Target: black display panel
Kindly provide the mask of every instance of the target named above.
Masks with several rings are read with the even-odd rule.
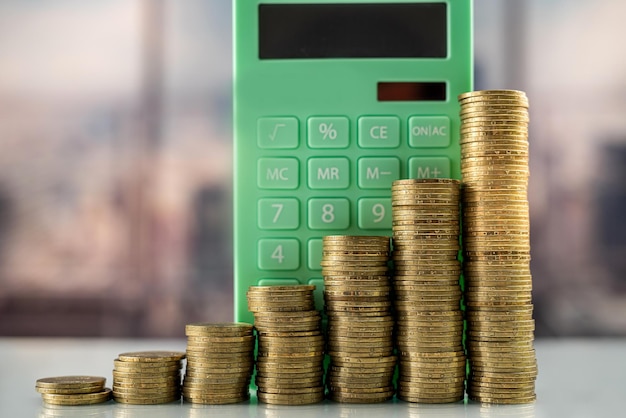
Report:
[[[377,85],[377,97],[378,101],[445,101],[447,96],[446,82],[379,82]]]
[[[374,4],[259,4],[259,59],[354,58],[445,58],[447,54],[447,5],[443,3],[379,3]]]

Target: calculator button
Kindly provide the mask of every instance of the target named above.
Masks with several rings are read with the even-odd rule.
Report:
[[[267,279],[261,279],[258,281],[258,285],[261,286],[283,286],[300,285],[300,283],[297,279],[291,278],[281,278],[269,279],[265,278]]]
[[[391,198],[361,198],[358,202],[358,224],[359,228],[364,229],[389,230],[392,226]]]
[[[450,160],[446,157],[414,157],[409,159],[408,168],[409,166],[409,172],[408,174],[409,178],[421,179],[426,178],[450,178]]]
[[[262,229],[297,229],[299,226],[299,200],[292,198],[267,198],[265,199],[260,199],[258,203],[258,226]]]
[[[399,159],[392,157],[373,158],[367,157],[358,160],[358,184],[361,189],[390,189],[393,181],[400,179],[400,163]]]
[[[324,288],[324,282],[323,278],[310,278],[307,283],[315,286],[314,295],[315,305],[317,310],[322,311],[324,310],[324,296],[323,292]]]
[[[450,144],[450,119],[445,116],[431,116],[427,117],[419,116],[414,116],[409,119],[409,146],[417,148],[425,148],[448,147]]]
[[[342,117],[312,117],[308,119],[308,128],[307,139],[309,148],[348,148],[350,140],[349,127],[349,122],[348,118]]]
[[[312,189],[347,189],[350,185],[350,166],[348,158],[312,158],[308,160],[308,186]]]
[[[258,162],[257,184],[259,188],[268,189],[296,189],[299,185],[299,163],[297,159],[293,158],[261,158]]]
[[[400,121],[398,117],[361,117],[358,121],[358,145],[363,148],[397,148],[400,144]]]
[[[300,248],[299,241],[295,239],[260,239],[258,242],[258,268],[262,270],[295,270],[299,268],[300,264]]]
[[[260,148],[269,149],[292,149],[297,148],[299,144],[298,121],[295,117],[280,117],[278,118],[272,117],[270,118],[259,118],[257,124],[257,143]]]
[[[323,247],[322,243],[322,239],[315,238],[308,241],[307,256],[307,267],[311,270],[321,270],[322,249]]]
[[[348,199],[340,198],[316,198],[308,200],[308,225],[310,229],[347,229],[350,224],[350,205]]]

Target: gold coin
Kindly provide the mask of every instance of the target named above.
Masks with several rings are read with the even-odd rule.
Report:
[[[120,372],[113,370],[113,376],[116,381],[131,381],[141,383],[155,383],[159,382],[172,381],[180,378],[181,374],[177,370],[175,373],[167,374],[131,374]]]
[[[322,375],[317,376],[303,375],[303,377],[264,377],[257,374],[255,382],[259,385],[275,387],[299,387],[305,385],[312,385],[316,387],[322,384]]]
[[[123,387],[114,385],[112,389],[115,396],[125,396],[148,397],[160,397],[171,396],[175,394],[180,392],[180,388],[178,384],[167,387],[143,388]]]
[[[391,292],[391,286],[387,286],[382,290],[372,290],[368,289],[356,290],[358,289],[350,290],[342,290],[335,288],[330,288],[338,290],[330,290],[326,289],[324,292],[324,295],[332,298],[339,297],[388,297]]]
[[[248,293],[253,293],[257,292],[260,294],[279,294],[285,292],[298,292],[307,293],[311,292],[315,290],[315,285],[287,285],[285,286],[250,286],[248,289]]]
[[[281,405],[300,405],[317,403],[321,402],[324,398],[323,390],[318,391],[320,392],[301,394],[279,394],[267,393],[259,391],[257,393],[258,400],[263,403]]]
[[[476,380],[469,378],[467,384],[477,388],[481,387],[486,389],[490,388],[493,390],[521,389],[528,388],[534,388],[535,384],[535,380],[523,382],[502,382],[504,383]]]
[[[375,343],[366,343],[361,340],[356,339],[351,341],[335,341],[331,338],[328,343],[328,351],[331,352],[351,352],[355,354],[360,353],[377,353],[382,352],[386,353],[393,348],[394,344],[391,338],[387,338],[388,341]]]
[[[287,297],[283,296],[267,296],[263,295],[259,296],[252,295],[248,295],[247,298],[249,304],[277,304],[292,303],[301,305],[309,303],[312,301],[312,294],[308,294],[305,296],[291,296]]]
[[[338,393],[351,396],[352,395],[357,395],[355,396],[370,394],[385,394],[391,391],[393,392],[393,386],[378,387],[368,388],[349,388],[338,386],[329,386],[329,390],[331,393],[338,394]]]
[[[391,390],[385,393],[375,394],[344,393],[338,392],[329,392],[329,399],[336,402],[345,403],[366,404],[379,403],[384,402],[390,400],[393,396],[395,391]]]
[[[259,322],[255,324],[255,327],[260,336],[272,336],[272,332],[286,337],[288,332],[304,332],[319,333],[320,327],[320,320],[314,322],[292,322],[280,324],[274,323],[263,323]]]
[[[218,394],[225,394],[234,392],[241,393],[244,387],[242,384],[235,385],[231,384],[219,384],[207,382],[205,383],[189,383],[185,382],[182,389],[183,394],[205,393]]]
[[[305,358],[318,357],[323,356],[324,352],[323,350],[316,350],[312,349],[312,351],[304,352],[271,352],[259,351],[258,353],[257,362],[259,358],[275,359],[280,358]]]
[[[101,392],[104,388],[103,384],[99,386],[90,386],[71,388],[64,388],[42,387],[36,387],[36,391],[42,394],[69,394],[67,395],[76,394],[85,394],[90,393]]]
[[[387,266],[383,267],[365,267],[359,268],[348,266],[343,267],[338,265],[339,266],[327,267],[322,268],[322,274],[324,277],[331,276],[363,276],[380,275],[387,274],[388,270]]]
[[[394,322],[392,315],[365,317],[359,318],[346,315],[336,316],[331,314],[328,318],[328,322],[329,326],[347,328],[357,330],[366,331],[385,330],[392,329]]]
[[[309,320],[313,321],[320,318],[320,313],[315,310],[310,310],[308,311],[288,312],[284,312],[279,314],[273,313],[265,313],[261,312],[257,313],[254,313],[255,320],[260,320],[280,322]]]
[[[507,398],[509,399],[501,398],[495,398],[487,396],[480,396],[471,394],[470,397],[471,400],[483,403],[496,404],[521,404],[534,403],[536,400],[536,395],[516,398]]]
[[[42,393],[42,398],[44,402],[49,404],[70,406],[79,405],[86,405],[102,403],[108,401],[111,397],[111,389],[105,387],[102,391],[93,393],[73,394],[64,394]]]
[[[222,384],[230,383],[235,384],[249,379],[254,369],[251,365],[247,370],[242,370],[238,372],[227,374],[222,373],[222,370],[208,370],[196,369],[192,367],[186,369],[185,377],[201,379],[211,379],[215,383],[224,383]],[[240,368],[245,369],[245,367]]]
[[[461,184],[459,180],[447,178],[430,178],[426,179],[402,179],[393,181],[392,187],[404,187],[412,185],[420,185],[424,186],[431,185],[451,185],[453,186]]]
[[[125,362],[136,362],[147,363],[180,361],[185,358],[185,353],[174,351],[141,351],[137,352],[132,352],[122,353],[118,355],[118,360]]]
[[[466,358],[464,349],[457,352],[433,353],[415,353],[415,355],[410,355],[406,357],[401,357],[399,363],[401,366],[424,365],[430,367],[436,367],[440,364],[453,367],[461,363],[465,364]]]
[[[114,395],[113,398],[116,402],[121,403],[127,404],[146,405],[150,405],[170,403],[175,401],[180,402],[180,394],[176,395],[154,398],[138,398],[122,396],[118,396]]]
[[[441,369],[443,368],[426,370],[423,369],[409,370],[401,368],[399,371],[399,380],[405,381],[411,381],[412,378],[443,380],[450,378],[460,378],[464,380],[466,371],[465,369],[465,365],[462,366],[455,369]]]
[[[325,289],[329,291],[369,291],[374,292],[379,291],[389,291],[391,282],[389,276],[385,276],[381,279],[351,279],[326,276],[324,279]]]
[[[193,323],[185,325],[185,334],[189,337],[196,337],[227,336],[239,336],[252,335],[252,325],[247,323]]]
[[[522,122],[516,122],[509,120],[502,121],[502,123],[480,122],[466,118],[462,122],[460,128],[461,137],[462,135],[486,132],[519,132],[528,135],[529,131],[528,123]]]
[[[321,371],[321,364],[319,358],[305,359],[299,359],[295,358],[290,361],[286,359],[259,358],[257,362],[257,367],[258,371],[264,370],[265,371],[279,371],[283,372],[289,369],[296,369],[293,371],[306,372]]]
[[[374,357],[385,357],[389,356],[393,354],[393,344],[385,346],[377,347],[362,347],[356,348],[353,346],[347,346],[349,347],[341,346],[336,347],[334,346],[329,346],[327,353],[332,357],[345,357],[349,356],[373,358]]]
[[[195,397],[184,396],[184,401],[198,404],[215,405],[219,405],[239,403],[249,400],[250,397],[248,393],[247,395],[234,395],[230,397],[217,397],[209,395],[210,396],[203,396],[199,395]]]
[[[536,378],[536,374],[527,374],[522,377],[518,377],[518,373],[513,374],[509,373],[500,373],[501,376],[497,377],[490,377],[476,376],[472,374],[468,377],[468,382],[472,381],[471,382],[475,385],[479,383],[489,385],[507,385],[526,386],[535,385]]]
[[[333,366],[329,367],[327,377],[340,378],[369,379],[380,379],[392,377],[394,373],[394,366],[392,363],[391,365],[381,366],[372,365],[367,367],[361,366],[355,367]]]
[[[301,353],[307,353],[313,351],[322,351],[324,347],[325,343],[322,341],[318,343],[311,343],[305,346],[299,345],[285,346],[266,344],[259,344],[258,350],[266,354],[294,353],[292,354]]]
[[[417,403],[432,404],[455,403],[463,400],[465,396],[454,396],[446,398],[433,398],[418,396],[411,396],[413,395],[398,392],[397,398],[401,400],[407,402]]]
[[[496,97],[505,96],[509,97],[518,98],[523,101],[528,100],[525,92],[520,90],[504,89],[492,89],[488,90],[479,90],[462,93],[457,96],[458,101],[462,103],[466,100],[477,98],[484,98],[488,99],[495,96]]]
[[[115,368],[120,367],[131,368],[134,370],[144,370],[147,372],[153,372],[157,369],[182,367],[182,360],[165,361],[157,362],[125,361],[118,358],[114,359]]]
[[[59,376],[57,377],[50,377],[38,379],[36,382],[36,387],[41,388],[60,389],[65,388],[69,389],[78,388],[78,389],[92,386],[97,387],[103,387],[107,378],[96,376]]]
[[[324,391],[324,387],[320,384],[319,386],[311,387],[305,387],[283,388],[267,387],[261,392],[265,394],[277,394],[294,395],[309,394],[314,393],[316,394]]]
[[[444,399],[448,399],[452,397],[457,398],[464,396],[464,390],[463,385],[456,385],[448,389],[434,388],[435,389],[422,388],[413,384],[402,384],[402,382],[398,382],[398,394],[414,396],[423,398]]]
[[[527,136],[515,137],[501,137],[497,138],[489,137],[479,137],[461,138],[461,152],[462,156],[466,156],[469,154],[483,152],[515,152],[529,155],[529,145]],[[464,179],[464,188],[466,184]]]
[[[380,388],[384,388],[388,390],[391,384],[391,376],[381,381],[377,381],[374,379],[367,381],[355,381],[351,379],[328,379],[327,383],[328,387],[332,390],[336,392],[337,388],[348,389],[352,391],[357,391],[373,389]]]
[[[516,107],[504,105],[497,105],[480,105],[470,106],[462,108],[459,115],[462,121],[475,117],[487,117],[491,118],[494,117],[520,118],[524,119],[529,117],[528,109],[524,107]]]
[[[468,386],[468,392],[472,394],[472,396],[477,397],[489,397],[499,399],[510,399],[523,398],[528,397],[535,396],[535,391],[534,387],[525,388],[517,389],[510,388],[504,391],[500,389],[492,390],[492,388],[487,388],[479,386]]]
[[[256,376],[260,378],[271,379],[285,379],[289,378],[293,379],[308,378],[314,378],[319,379],[320,385],[322,381],[324,376],[323,369],[320,364],[317,369],[289,369],[279,370],[275,369],[259,370]]]
[[[215,392],[208,390],[189,391],[183,393],[183,398],[187,401],[196,403],[217,404],[238,403],[249,399],[249,390],[241,388],[232,388],[229,390]]]
[[[187,346],[206,346],[214,344],[218,344],[227,343],[225,344],[234,343],[245,343],[250,342],[255,340],[254,335],[250,334],[249,336],[233,337],[212,337],[214,336],[206,337],[188,337]]]
[[[387,245],[389,241],[388,242],[388,237],[382,236],[369,236],[361,235],[357,236],[341,235],[327,235],[322,238],[323,243],[343,243],[351,245],[357,245],[361,244],[372,245],[374,244],[379,245]]]

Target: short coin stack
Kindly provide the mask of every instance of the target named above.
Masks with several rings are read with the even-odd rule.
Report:
[[[42,396],[43,401],[49,404],[70,406],[77,405],[87,405],[100,403],[108,401],[111,397],[111,390],[104,387],[106,379],[104,377],[92,376],[60,376],[38,379],[36,382],[36,389]]]
[[[463,180],[463,237],[464,243],[468,337],[467,346],[471,371],[468,389],[470,398],[481,402],[515,404],[535,401],[535,384],[537,365],[533,346],[534,334],[533,306],[531,297],[532,281],[530,267],[529,216],[527,189],[529,172],[528,163],[528,100],[524,92],[504,90],[469,92],[458,97],[461,107],[461,160]]]
[[[461,299],[460,277],[461,266],[458,260],[460,224],[460,181],[448,179],[410,179],[395,181],[392,186],[392,223],[394,251],[393,256],[395,270],[394,281],[396,319],[397,323],[396,336],[399,359],[398,397],[404,401],[424,403],[442,403],[455,402],[464,398],[464,387],[466,371],[466,359],[462,343],[463,333],[463,321],[460,303]]]
[[[187,364],[182,390],[185,401],[206,404],[227,404],[241,402],[249,399],[249,386],[254,366],[254,358],[255,338],[252,325],[243,323],[222,323],[216,324],[202,323],[188,324],[185,329],[188,338],[186,354]]]
[[[307,285],[297,286],[251,286],[247,293],[249,310],[254,314],[256,328],[258,335],[258,349],[256,382],[258,401],[269,404],[296,405],[317,403],[324,399],[323,373],[324,339],[321,329],[321,315],[315,308],[313,293],[315,286]]]
[[[393,354],[393,331],[394,321],[391,311],[391,286],[388,270],[390,251],[390,241],[388,237],[372,236],[325,236],[323,240],[323,255],[321,264],[323,269],[325,307],[328,318],[328,353],[331,359],[327,380],[330,398],[338,402],[355,403],[372,403],[385,401],[393,397],[394,389],[392,380],[397,358]]]
[[[113,379],[113,397],[117,402],[129,404],[161,404],[180,400],[180,384],[181,378],[180,371],[185,354],[181,352],[161,351],[144,351],[140,352],[121,353],[114,362]]]

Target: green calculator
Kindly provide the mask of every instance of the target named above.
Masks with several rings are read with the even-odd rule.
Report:
[[[246,292],[250,285],[316,284],[316,303],[322,308],[323,277],[321,273],[322,237],[326,235],[391,235],[391,183],[400,178],[460,178],[460,151],[457,95],[473,89],[472,0],[421,1],[417,0],[234,0],[234,272],[235,320],[250,322],[254,319],[247,309]]]

